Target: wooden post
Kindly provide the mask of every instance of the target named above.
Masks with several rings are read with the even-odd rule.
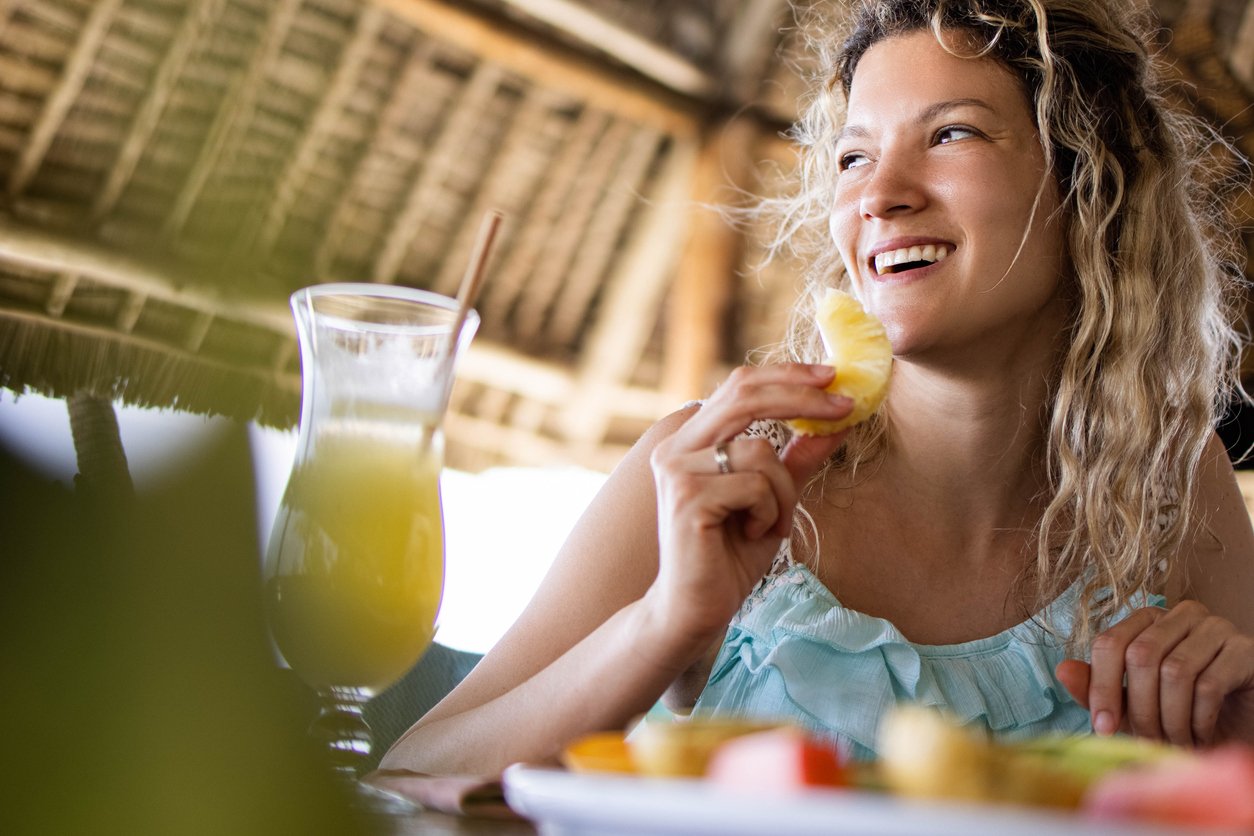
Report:
[[[116,414],[111,401],[87,391],[81,391],[67,399],[67,404],[79,471],[74,480],[79,491],[101,495],[116,494],[128,496],[133,494],[133,486],[121,440]]]
[[[735,189],[744,187],[752,147],[758,130],[749,119],[737,118],[713,127],[703,143],[694,177],[694,205],[689,234],[670,297],[670,313],[666,335],[663,389],[679,401],[708,395],[711,379],[722,358],[725,316],[735,294],[736,275],[741,261],[744,237],[720,213],[716,207],[737,204]]]

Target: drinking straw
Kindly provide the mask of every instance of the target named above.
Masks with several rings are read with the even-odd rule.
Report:
[[[456,351],[460,333],[468,313],[475,303],[481,287],[491,249],[503,217],[503,213],[495,208],[487,212],[481,222],[471,257],[459,288],[457,299],[458,305],[455,319],[450,334],[450,342],[446,356],[452,357]]]

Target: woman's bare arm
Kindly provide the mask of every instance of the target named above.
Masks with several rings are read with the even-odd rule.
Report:
[[[1250,605],[1254,597],[1254,530],[1231,464],[1221,441],[1215,435],[1203,456],[1199,471],[1195,514],[1201,522],[1186,561],[1183,595],[1203,603],[1212,614],[1228,619],[1245,635],[1254,637],[1254,608]]]
[[[382,766],[433,772],[492,773],[515,761],[551,759],[570,738],[595,730],[619,728],[648,708],[721,637],[730,618],[769,566],[783,537],[788,536],[800,487],[839,444],[842,436],[794,439],[781,455],[764,439],[737,438],[756,419],[802,417],[835,420],[848,415],[853,401],[824,391],[834,375],[831,366],[781,365],[737,369],[703,406],[665,418],[634,447],[581,518],[522,617],[465,681],[403,736],[383,760]],[[720,463],[714,451],[730,457]]]
[[[514,625],[454,691],[422,718],[388,752],[380,766],[435,772],[491,773],[517,760],[540,760],[554,756],[561,743],[578,734],[598,729],[621,728],[633,717],[645,711],[704,648],[690,646],[655,621],[645,594],[657,574],[658,554],[656,496],[648,459],[654,447],[695,412],[695,407],[662,420],[628,453],[578,522],[534,596]]]

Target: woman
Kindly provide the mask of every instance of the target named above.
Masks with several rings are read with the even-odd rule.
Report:
[[[524,615],[467,680],[398,742],[382,765],[436,772],[493,772],[513,761],[548,758],[579,733],[621,727],[664,695],[673,709],[791,717],[834,739],[854,757],[870,757],[881,712],[899,698],[943,706],[964,720],[1012,739],[1051,730],[1131,733],[1193,746],[1254,734],[1254,573],[1254,534],[1213,423],[1233,383],[1240,346],[1229,324],[1236,269],[1211,221],[1198,164],[1206,149],[1192,121],[1166,108],[1144,44],[1152,42],[1128,4],[1069,0],[885,0],[861,9],[851,34],[824,64],[823,82],[797,133],[802,152],[800,189],[783,207],[787,243],[810,257],[812,285],[849,288],[886,325],[896,360],[887,400],[878,418],[836,437],[787,437],[786,419],[838,420],[851,404],[824,391],[833,378],[807,326],[808,308],[797,316],[792,361],[739,369],[706,401],[660,421],[627,456],[581,520]],[[914,246],[931,256],[890,268],[885,254]]]

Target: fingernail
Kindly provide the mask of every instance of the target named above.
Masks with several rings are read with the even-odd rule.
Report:
[[[847,396],[835,394],[829,394],[828,397],[829,401],[834,405],[841,408],[853,408],[853,400]]]
[[[821,379],[829,379],[834,375],[835,371],[834,367],[829,364],[810,364],[809,369],[815,376]]]
[[[1105,709],[1096,714],[1093,724],[1095,732],[1099,735],[1108,736],[1114,733],[1115,729],[1115,724],[1113,714]]]

